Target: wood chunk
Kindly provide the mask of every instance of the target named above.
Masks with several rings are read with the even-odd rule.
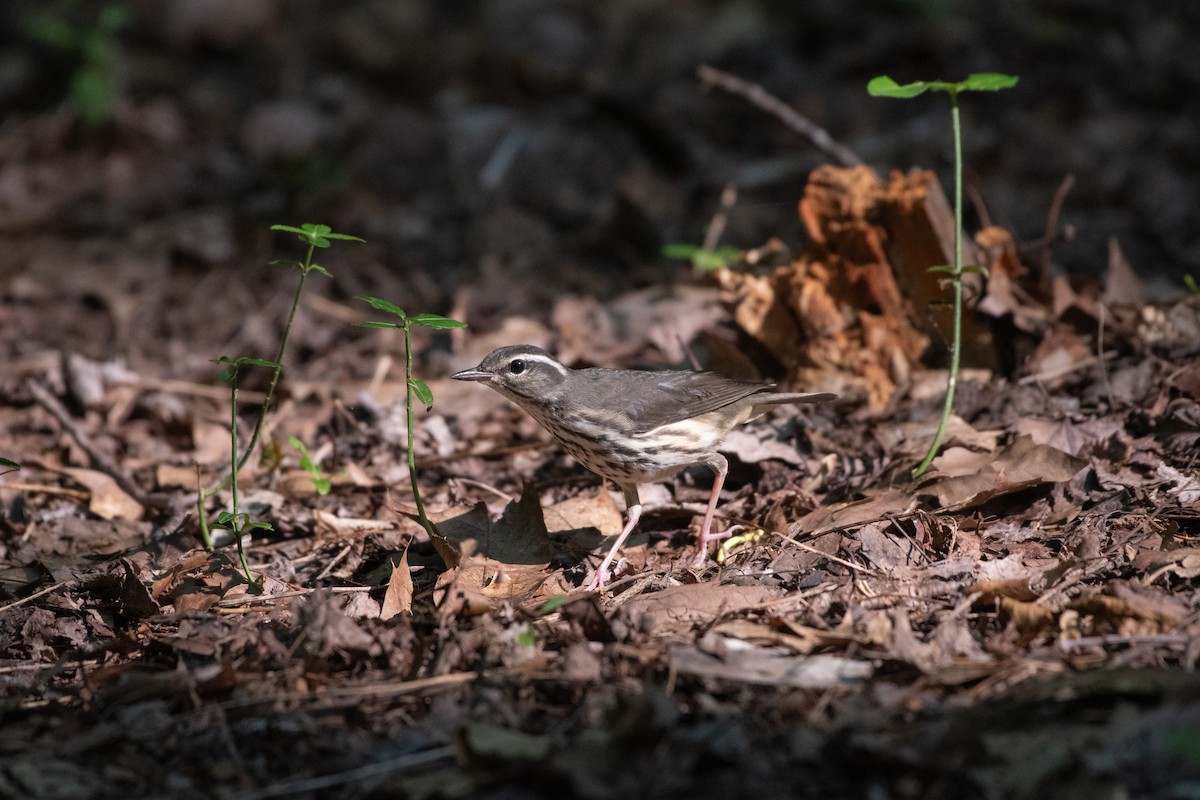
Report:
[[[930,170],[913,170],[906,174],[894,172],[880,203],[880,211],[887,234],[887,251],[897,283],[913,305],[916,324],[948,353],[952,339],[953,324],[952,291],[946,273],[930,272],[929,267],[951,264],[954,236],[954,216],[939,182]],[[966,366],[992,369],[996,367],[996,357],[990,327],[970,310],[971,300],[981,296],[984,282],[980,273],[964,275],[965,308],[962,321],[962,363]],[[962,244],[962,264],[980,264],[980,258],[970,240],[964,237]]]

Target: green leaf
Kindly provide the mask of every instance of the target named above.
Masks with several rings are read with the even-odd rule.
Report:
[[[422,381],[416,378],[409,378],[408,384],[419,401],[426,406],[426,410],[431,410],[433,406],[433,396],[429,387]]]
[[[990,72],[988,73],[972,73],[957,85],[960,90],[967,91],[995,91],[1010,88],[1016,85],[1019,80],[1018,76]]]
[[[236,522],[236,517],[231,511],[222,511],[217,514],[215,526],[227,529],[232,529],[232,525]]]
[[[956,83],[943,81],[917,81],[907,84],[901,85],[888,76],[877,76],[868,83],[867,90],[873,96],[905,99],[917,96],[927,91],[941,91],[953,94],[962,91],[994,91],[1014,87],[1018,81],[1018,77],[999,73],[972,73],[964,80]]]
[[[402,320],[407,320],[408,316],[401,308],[390,302],[373,296],[356,296],[355,299],[362,300],[377,310],[392,314],[398,317]]]
[[[532,647],[536,645],[536,635],[532,626],[528,626],[518,634],[518,644],[524,647]]]
[[[310,473],[319,474],[320,470],[314,463],[308,450],[301,440],[294,436],[291,436],[288,441],[291,446],[299,450],[301,453],[300,463],[302,468]]]
[[[366,322],[355,323],[355,326],[369,328],[378,328],[399,329],[403,327],[403,324],[389,322],[375,321],[364,321]]]
[[[281,368],[280,364],[276,362],[264,359],[249,357],[239,357],[234,363],[239,366],[260,366],[272,368]]]
[[[740,250],[734,247],[726,246],[710,249],[688,244],[677,244],[665,245],[662,251],[664,257],[686,260],[690,261],[695,268],[708,272],[727,267],[731,263],[740,256]]]
[[[553,611],[564,605],[568,601],[568,596],[564,594],[550,596],[541,606],[540,611],[544,613],[548,613]]]
[[[318,264],[314,263],[309,266],[307,271],[314,271],[319,273],[329,278],[332,278],[332,275],[323,267]]]
[[[442,329],[463,328],[467,327],[467,324],[457,320],[435,314],[423,313],[409,318],[411,323],[424,327],[434,329]]]
[[[1185,274],[1183,278],[1183,282],[1191,294],[1200,294],[1200,285],[1194,277],[1190,274]]]
[[[899,85],[890,76],[882,75],[874,78],[868,83],[867,90],[870,95],[880,97],[887,97],[904,99],[917,96],[933,88],[928,82],[919,81],[904,85]]]
[[[351,238],[341,234],[334,234],[329,226],[321,224],[304,223],[298,228],[292,226],[276,225],[271,226],[271,230],[295,233],[300,240],[313,247],[320,248],[327,248],[331,245],[329,239],[334,238],[340,239]]]
[[[256,529],[273,530],[273,527],[270,523],[257,521],[249,521],[247,515],[247,520],[243,527],[242,531]]]
[[[20,464],[6,458],[0,457],[0,467],[7,468],[4,472],[0,472],[0,474],[6,474],[12,471],[20,470],[21,468]]]
[[[351,235],[328,232],[324,236],[329,239],[357,242],[360,243],[365,243],[364,239]]]
[[[667,258],[686,260],[690,261],[696,253],[702,249],[698,246],[689,244],[676,243],[664,246],[662,250],[663,256]]]
[[[726,268],[741,254],[737,248],[729,247],[722,247],[715,250],[702,249],[693,254],[692,261],[694,266],[702,271],[710,272]]]
[[[326,477],[318,477],[314,476],[313,481],[314,487],[319,495],[324,496],[330,492],[332,484],[331,479]]]
[[[952,274],[955,272],[955,268],[951,265],[935,265],[927,268],[927,271],[933,273],[945,273]]]

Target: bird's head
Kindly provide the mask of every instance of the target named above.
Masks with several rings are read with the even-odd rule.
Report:
[[[457,380],[468,380],[482,382],[516,402],[532,402],[540,404],[553,397],[569,376],[570,370],[544,350],[530,345],[516,345],[498,348],[485,357],[478,366],[455,373],[450,377]]]

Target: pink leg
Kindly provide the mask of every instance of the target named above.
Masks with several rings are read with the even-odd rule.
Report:
[[[597,591],[603,588],[609,577],[608,571],[618,552],[640,519],[641,509],[640,500],[636,486],[622,487],[625,497],[627,508],[627,521],[623,530],[597,569],[591,580],[586,587],[588,591]]]
[[[709,542],[728,537],[729,531],[712,534],[711,529],[714,516],[723,484],[728,472],[728,460],[718,454],[708,463],[715,473],[712,491],[700,531],[698,539],[698,551],[692,564],[698,568],[703,567],[707,561]]]

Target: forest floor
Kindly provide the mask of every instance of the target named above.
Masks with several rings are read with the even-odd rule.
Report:
[[[946,439],[929,473],[911,474],[933,437],[947,382],[945,293],[926,268],[947,262],[949,210],[935,173],[857,167],[819,147],[798,162],[758,161],[759,184],[735,197],[745,147],[770,151],[784,135],[743,97],[702,90],[693,68],[659,83],[646,65],[627,96],[577,74],[574,12],[524,29],[517,18],[484,15],[478,40],[425,4],[356,4],[325,29],[298,32],[243,10],[199,21],[175,6],[130,24],[128,96],[102,128],[85,130],[69,105],[25,108],[1,129],[0,456],[21,466],[0,476],[0,795],[15,797],[732,797],[1194,797],[1200,768],[1200,295],[1183,288],[1196,231],[1175,213],[1139,205],[1121,232],[1154,218],[1149,238],[1089,238],[1086,221],[1122,217],[1088,193],[1072,213],[1068,163],[995,178],[1027,144],[1006,133],[975,152],[1002,208],[1037,208],[1036,228],[973,203],[966,255],[989,269],[969,283],[963,370]],[[743,526],[699,567],[691,559],[712,476],[698,468],[641,492],[648,509],[604,592],[581,589],[623,520],[620,494],[573,461],[521,410],[481,386],[447,380],[498,345],[544,345],[572,366],[679,367],[694,353],[712,370],[839,394],[834,404],[778,410],[731,433],[720,523]],[[299,296],[280,383],[239,480],[238,510],[269,526],[245,540],[252,586],[230,542],[204,549],[195,490],[219,483],[230,465],[230,388],[219,380],[221,356],[276,360],[293,297]],[[361,324],[381,318],[358,295],[465,320],[466,330],[413,330],[414,367],[435,401],[406,422],[403,336]],[[298,37],[314,49],[313,104],[256,100],[248,36],[265,32],[285,77]],[[297,296],[298,271],[269,259],[303,259],[304,245],[267,225],[313,220],[368,242],[334,241]],[[744,248],[728,267],[705,272],[645,254],[724,231]],[[424,76],[403,88],[424,100],[378,104],[376,79],[402,74],[420,59],[442,79],[462,68],[478,94],[430,91]],[[759,63],[721,37],[770,27],[753,15],[712,23],[705,52],[657,53],[694,66],[730,46],[723,69]],[[245,447],[271,385],[268,367],[242,371],[236,428]],[[1076,232],[1092,243],[1090,277],[1064,276],[1058,262]],[[433,538],[417,523],[406,450],[410,437]],[[687,3],[658,5],[662,30],[706,19]],[[1155,172],[1174,144],[1105,169]],[[403,56],[370,49],[378,26],[412,46]],[[1050,120],[1025,118],[1031,141],[1068,136]],[[842,137],[876,164],[884,152],[861,130]],[[714,118],[734,116],[754,143],[723,139]],[[210,521],[233,503],[227,486],[203,504]],[[521,34],[558,43],[522,60]],[[167,45],[184,48],[195,73],[163,59]],[[1185,206],[1196,187],[1168,181],[1163,191]],[[1021,126],[1018,106],[1001,104],[1002,132]],[[1165,60],[1173,33],[1144,23]],[[1136,265],[1149,253],[1170,266],[1151,275]],[[635,38],[648,54],[660,43],[651,25]],[[656,108],[638,90],[672,85]]]

